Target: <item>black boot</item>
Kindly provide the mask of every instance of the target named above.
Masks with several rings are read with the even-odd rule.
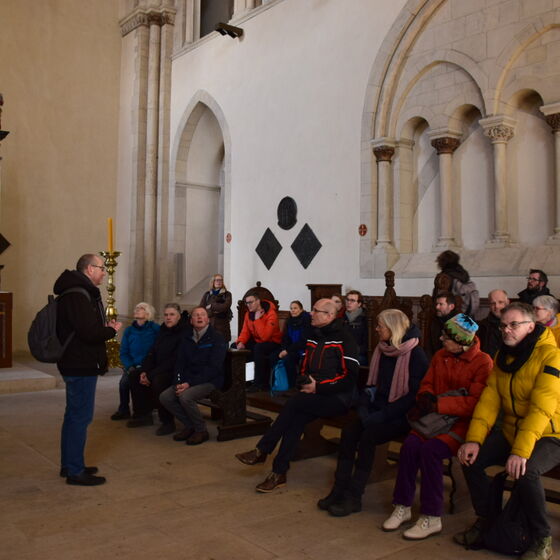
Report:
[[[328,507],[328,511],[330,515],[338,517],[346,516],[356,512],[360,512],[362,508],[361,499],[354,496],[346,495],[340,501],[333,503]]]
[[[322,510],[327,511],[330,506],[342,500],[344,496],[344,491],[339,487],[335,485],[327,496],[317,501],[317,507]]]

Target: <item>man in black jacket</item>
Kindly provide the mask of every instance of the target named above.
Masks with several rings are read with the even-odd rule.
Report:
[[[202,307],[197,307],[192,312],[191,316],[192,334],[186,336],[181,342],[175,367],[175,379],[174,384],[160,394],[159,398],[162,405],[179,420],[184,424],[185,429],[175,434],[174,439],[178,441],[186,441],[186,445],[198,445],[208,440],[209,436],[205,422],[197,406],[197,400],[207,397],[213,390],[222,388],[224,377],[224,362],[226,354],[227,345],[222,335],[211,326],[207,311]]]
[[[548,278],[545,272],[539,269],[530,269],[529,275],[527,278],[527,288],[518,293],[519,301],[532,305],[533,300],[537,297],[543,295],[551,295],[547,286]]]
[[[237,454],[236,458],[246,465],[253,465],[265,462],[267,455],[273,451],[277,444],[281,440],[280,448],[273,462],[273,470],[263,482],[256,487],[257,491],[266,493],[286,484],[289,463],[307,423],[319,418],[337,416],[347,412],[355,392],[359,368],[357,343],[352,335],[342,324],[342,319],[336,319],[336,306],[331,299],[321,299],[315,303],[311,312],[311,321],[312,331],[307,341],[305,354],[300,375],[296,383],[300,388],[300,392],[288,400],[275,421],[253,450],[243,453]]]
[[[114,338],[122,323],[113,320],[106,323],[99,287],[106,273],[102,258],[93,254],[86,254],[79,258],[75,271],[65,270],[55,282],[54,293],[60,295],[67,291],[72,290],[61,297],[58,304],[57,319],[57,335],[61,341],[73,336],[64,354],[57,364],[66,386],[66,406],[61,435],[61,466],[60,475],[66,478],[67,484],[89,486],[105,483],[105,477],[94,476],[97,471],[97,467],[85,467],[84,452],[87,436],[87,428],[93,417],[96,384],[98,375],[103,375],[107,370],[107,359],[105,341]]]
[[[481,351],[488,353],[493,359],[502,342],[502,333],[500,329],[501,316],[501,312],[509,303],[508,294],[503,290],[497,289],[491,291],[488,296],[490,310],[486,318],[478,322],[479,328],[477,335],[480,341]]]

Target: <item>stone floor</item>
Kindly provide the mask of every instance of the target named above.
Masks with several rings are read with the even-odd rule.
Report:
[[[258,438],[223,442],[215,442],[215,427],[210,423],[212,441],[198,447],[188,447],[167,437],[154,437],[154,428],[127,429],[122,422],[113,422],[108,418],[116,406],[118,375],[107,375],[99,380],[95,420],[90,428],[87,452],[88,463],[98,466],[109,481],[103,486],[88,488],[68,486],[58,475],[59,430],[64,404],[64,391],[58,378],[58,388],[46,391],[0,395],[0,558],[21,560],[129,558],[139,560],[148,558],[225,560],[248,559],[306,559],[329,560],[388,559],[397,560],[465,558],[474,560],[500,557],[488,552],[468,552],[453,544],[450,536],[469,522],[472,516],[466,496],[459,501],[457,514],[445,516],[443,533],[418,543],[403,540],[399,532],[385,533],[378,528],[390,511],[392,481],[369,485],[362,512],[345,518],[334,518],[316,508],[316,500],[328,492],[335,463],[334,456],[293,463],[286,487],[269,496],[256,493],[253,488],[266,475],[266,466],[246,467],[233,458],[234,453],[251,448]],[[555,538],[560,537],[560,507],[553,505],[549,507]],[[560,558],[560,544],[556,542],[557,553],[554,558]]]

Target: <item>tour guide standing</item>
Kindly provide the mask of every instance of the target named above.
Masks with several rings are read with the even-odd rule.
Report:
[[[355,392],[359,366],[358,359],[358,347],[352,335],[342,324],[342,319],[336,319],[337,310],[334,302],[329,299],[320,299],[315,303],[311,312],[311,326],[314,327],[308,337],[301,373],[296,382],[301,391],[289,399],[270,428],[257,444],[256,449],[235,455],[237,459],[246,465],[254,465],[265,462],[267,455],[271,453],[281,439],[280,447],[273,463],[273,472],[255,489],[259,492],[270,492],[286,484],[289,463],[295,451],[306,424],[318,418],[336,416],[347,412]]]
[[[87,428],[93,417],[97,376],[107,372],[107,358],[105,341],[114,338],[122,323],[112,320],[106,324],[104,311],[99,287],[105,277],[105,269],[102,258],[93,254],[86,254],[79,258],[75,271],[65,270],[55,282],[54,293],[58,295],[69,289],[76,290],[66,294],[59,300],[57,316],[57,334],[60,340],[64,341],[72,334],[72,338],[57,366],[66,384],[66,406],[61,436],[61,465],[60,476],[65,477],[68,484],[88,486],[103,484],[106,478],[99,476],[94,476],[98,469],[94,467],[86,467],[84,461],[84,451],[87,435]]]
[[[455,536],[456,542],[471,547],[482,546],[482,529],[489,514],[490,478],[484,473],[487,466],[504,464],[508,475],[517,481],[514,489],[527,516],[533,539],[530,549],[521,556],[523,560],[547,560],[552,557],[551,533],[545,510],[545,496],[540,477],[560,462],[560,353],[550,330],[537,323],[533,309],[527,304],[515,302],[504,308],[501,316],[502,344],[497,354],[487,384],[474,411],[466,438],[457,455],[462,464],[474,508],[478,518],[470,529]],[[503,411],[503,426],[501,430],[492,430],[500,412]]]

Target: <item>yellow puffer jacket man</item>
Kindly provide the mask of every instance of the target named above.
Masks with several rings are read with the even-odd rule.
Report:
[[[515,373],[508,373],[501,370],[496,359],[485,388],[474,411],[467,435],[466,441],[482,444],[496,421],[500,408],[503,408],[504,414],[502,431],[512,447],[511,453],[527,459],[531,456],[536,441],[545,436],[560,437],[560,351],[556,345],[556,340],[548,327],[540,336],[528,360]],[[512,362],[512,358],[508,356],[508,365]]]

